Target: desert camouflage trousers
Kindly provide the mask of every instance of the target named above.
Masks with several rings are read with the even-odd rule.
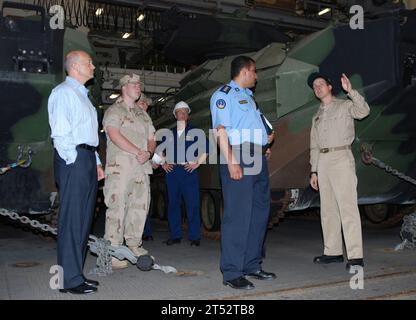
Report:
[[[318,170],[318,180],[320,196],[321,212],[321,220],[324,242],[324,255],[343,255],[343,248],[342,235],[344,235],[345,244],[348,259],[363,258],[363,252],[361,222],[357,201],[357,178],[355,170],[355,161],[353,155],[350,150],[341,150],[319,155]]]
[[[104,193],[105,203],[108,208],[106,212],[105,233],[104,238],[110,241],[112,245],[119,246],[123,244],[124,239],[127,245],[135,247],[141,246],[143,231],[150,204],[150,180],[148,174],[135,172],[134,168],[125,167],[121,165],[116,167],[106,169],[106,176],[104,188]]]

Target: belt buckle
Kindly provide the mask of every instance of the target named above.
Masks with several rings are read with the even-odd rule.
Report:
[[[321,153],[328,153],[329,152],[329,148],[323,148],[322,150],[321,148]]]

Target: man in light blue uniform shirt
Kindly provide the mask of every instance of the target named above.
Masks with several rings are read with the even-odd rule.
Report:
[[[95,206],[97,189],[97,181],[105,177],[97,151],[98,142],[98,124],[96,111],[88,97],[88,91],[84,85],[88,80],[94,77],[94,67],[90,56],[84,51],[71,51],[66,57],[65,64],[68,75],[64,82],[53,89],[48,101],[48,111],[52,137],[55,150],[54,165],[55,180],[59,190],[60,204],[58,223],[58,263],[63,269],[63,275],[64,283],[61,292],[77,294],[89,294],[97,291],[98,282],[84,277],[83,270],[87,249],[88,238]]]
[[[217,129],[217,136],[222,156],[226,159],[226,164],[220,164],[220,173],[224,204],[224,213],[221,226],[221,258],[220,267],[223,274],[223,284],[236,289],[253,289],[254,285],[244,277],[248,276],[260,280],[270,280],[276,278],[275,274],[262,270],[262,248],[268,221],[270,205],[270,193],[266,153],[268,149],[268,144],[272,142],[274,135],[270,128],[266,127],[262,119],[262,115],[258,109],[251,90],[255,85],[257,78],[254,59],[240,55],[231,62],[231,77],[232,81],[215,91],[211,98],[210,105],[213,129]]]

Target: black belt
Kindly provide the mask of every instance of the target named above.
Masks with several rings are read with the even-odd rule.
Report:
[[[266,154],[266,150],[271,147],[267,144],[263,146],[264,145],[260,145],[249,142],[246,142],[237,146],[242,149],[245,147],[248,147],[250,151],[259,150],[261,149],[262,156]],[[230,146],[233,147],[233,146],[234,145]]]
[[[89,150],[94,152],[97,151],[97,147],[91,146],[87,144],[80,144],[76,146],[84,149]]]

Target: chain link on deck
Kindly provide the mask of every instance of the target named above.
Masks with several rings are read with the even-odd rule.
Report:
[[[97,255],[97,261],[96,263],[97,267],[91,270],[89,274],[94,274],[100,276],[105,276],[113,273],[111,259],[111,255],[109,249],[111,242],[103,238],[98,238],[94,236],[90,235],[90,239],[93,239],[93,241],[89,241],[90,250],[95,252]]]
[[[98,275],[107,275],[112,273],[111,256],[109,252],[109,242],[104,239],[100,239],[90,234],[88,244],[93,252],[97,254],[97,267],[90,272]],[[52,227],[47,224],[42,224],[35,220],[32,220],[25,216],[20,216],[18,213],[6,210],[7,209],[0,209],[0,215],[7,217],[15,221],[18,221],[23,224],[29,225],[34,228],[45,232],[49,232],[56,236],[57,236],[57,228]]]
[[[101,276],[105,276],[113,273],[111,260],[113,256],[121,260],[126,259],[135,265],[140,257],[136,257],[127,247],[121,246],[117,247],[111,246],[111,242],[103,238],[98,238],[93,235],[89,235],[88,245],[91,252],[97,254],[96,268],[90,271],[90,274],[95,274]],[[35,220],[32,220],[25,216],[21,216],[15,212],[0,208],[0,215],[4,216],[16,221],[29,225],[34,228],[45,232],[49,232],[56,236],[57,234],[57,228],[53,228],[46,224],[42,224]],[[165,273],[176,273],[177,271],[174,267],[168,266],[162,266],[157,264],[153,264],[152,269],[156,270],[160,270]]]
[[[413,213],[408,215],[404,217],[403,218],[403,223],[401,228],[400,235],[403,241],[403,242],[395,247],[396,251],[405,249],[406,248],[411,249],[415,249],[416,247],[416,212]]]

